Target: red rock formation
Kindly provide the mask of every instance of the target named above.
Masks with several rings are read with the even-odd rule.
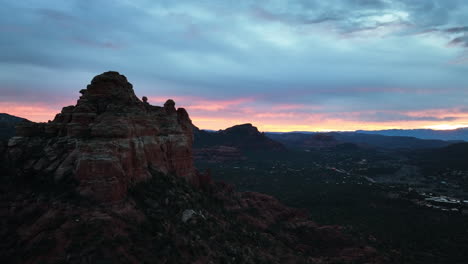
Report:
[[[124,198],[128,187],[150,177],[149,168],[183,177],[192,182],[197,182],[192,157],[192,146],[193,138],[191,121],[186,111],[181,108],[176,110],[174,100],[168,100],[163,107],[152,106],[136,97],[131,84],[127,81],[126,77],[116,72],[107,72],[93,78],[90,85],[80,91],[82,95],[75,106],[64,107],[61,113],[57,114],[54,120],[48,123],[23,123],[17,127],[17,136],[9,141],[7,153],[10,165],[18,174],[31,173],[41,173],[57,181],[70,176],[79,182],[78,190],[82,194],[103,201],[116,201]]]

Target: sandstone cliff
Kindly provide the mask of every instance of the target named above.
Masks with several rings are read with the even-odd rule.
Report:
[[[170,173],[184,178],[191,182],[196,183],[195,171],[192,159],[192,123],[186,111],[182,107],[176,110],[174,101],[168,100],[163,107],[152,106],[146,102],[146,98],[142,101],[136,97],[132,86],[125,77],[116,72],[107,72],[93,78],[87,88],[80,91],[82,95],[75,106],[64,107],[61,113],[57,114],[54,120],[48,123],[21,123],[17,128],[17,135],[9,140],[5,156],[6,166],[18,176],[30,175],[56,181],[67,180],[71,177],[78,183],[78,189],[81,194],[101,201],[116,201],[124,198],[129,186],[151,177],[149,167],[165,174]]]

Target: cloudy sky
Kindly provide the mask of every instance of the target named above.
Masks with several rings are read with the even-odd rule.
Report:
[[[265,131],[307,130],[311,131],[426,127],[441,128],[468,126],[468,1],[464,0],[228,0],[42,0],[3,0],[0,12],[0,111],[39,121],[51,120],[62,106],[74,104],[79,95],[78,91],[86,87],[94,75],[110,70],[119,71],[133,83],[137,96],[147,96],[151,104],[160,105],[168,98],[174,99],[178,107],[185,107],[196,125],[208,129],[221,129],[236,124],[250,122]]]

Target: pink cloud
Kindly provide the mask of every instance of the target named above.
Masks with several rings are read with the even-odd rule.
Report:
[[[385,120],[363,121],[363,117],[375,115],[376,111],[326,112],[323,108],[296,104],[289,104],[269,105],[257,102],[252,98],[245,98],[223,99],[219,100],[187,96],[171,97],[176,101],[177,106],[186,108],[195,125],[204,129],[221,129],[243,123],[252,123],[257,126],[263,131],[296,131],[300,130],[317,131],[372,129],[405,128],[440,127],[458,127],[468,125],[468,108],[430,109],[415,111],[403,111],[390,110],[378,112],[389,114],[393,114],[411,117],[423,117],[421,120]],[[44,122],[54,118],[55,114],[59,112],[63,106],[70,105],[71,102],[57,103],[53,105],[41,103],[0,102],[0,111],[38,122]],[[154,105],[162,105],[169,97],[150,97],[150,103]],[[433,117],[439,118],[456,117],[453,121],[424,120],[424,117]]]
[[[440,118],[449,117],[447,116],[463,118],[464,117],[468,118],[468,108],[449,108],[447,109],[430,109],[415,111],[409,111],[404,113],[408,115],[416,117],[427,116],[432,116]]]
[[[157,102],[165,102],[169,98],[174,99],[177,105],[191,110],[199,110],[211,112],[217,111],[224,110],[246,104],[254,101],[254,98],[239,98],[218,100],[214,99],[209,99],[198,97],[186,96],[164,97],[159,96],[157,97],[149,97],[150,103],[154,102],[153,104]]]
[[[48,120],[52,120],[55,116],[55,114],[61,111],[61,107],[58,107],[45,104],[35,104],[27,103],[29,104],[10,102],[0,102],[0,113],[6,113],[20,117],[22,117],[35,122],[47,122]]]

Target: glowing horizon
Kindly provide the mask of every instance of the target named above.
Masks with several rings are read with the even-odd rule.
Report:
[[[342,131],[398,129],[419,129],[450,130],[468,127],[468,112],[457,112],[458,118],[452,122],[438,121],[421,121],[417,120],[409,121],[399,121],[365,122],[334,117],[327,118],[327,114],[292,112],[290,110],[296,110],[302,105],[281,105],[269,109],[270,111],[264,112],[247,107],[239,107],[240,104],[256,102],[251,99],[241,99],[214,101],[200,98],[182,97],[150,97],[150,102],[155,105],[162,105],[167,98],[176,98],[176,106],[186,108],[194,125],[201,129],[214,130],[226,129],[235,125],[250,123],[255,126],[261,131],[270,132],[285,132],[302,131],[319,132]],[[39,103],[31,105],[23,105],[12,103],[0,103],[0,112],[24,118],[34,122],[46,122],[54,119],[55,115],[60,112],[62,107],[74,104],[72,103],[59,105],[43,105]],[[454,109],[439,110],[435,111],[439,117],[454,115]],[[424,115],[424,112],[411,113],[411,115]],[[282,112],[272,112],[273,109],[278,109]],[[434,109],[426,111],[433,113]],[[178,101],[184,102],[179,106]]]
[[[348,1],[341,0],[315,1],[292,0],[232,1],[225,3],[215,0],[143,1],[139,0],[65,1],[56,0],[30,1],[4,0],[0,13],[0,111],[28,118],[34,121],[49,121],[64,106],[72,104],[94,76],[109,70],[121,72],[131,82],[138,97],[147,96],[153,105],[162,105],[167,98],[175,99],[177,106],[187,108],[194,124],[202,128],[216,130],[242,123],[252,123],[264,131],[326,131],[433,128],[448,129],[468,126],[468,29],[466,20],[468,1],[427,0],[423,1],[396,0]]]

